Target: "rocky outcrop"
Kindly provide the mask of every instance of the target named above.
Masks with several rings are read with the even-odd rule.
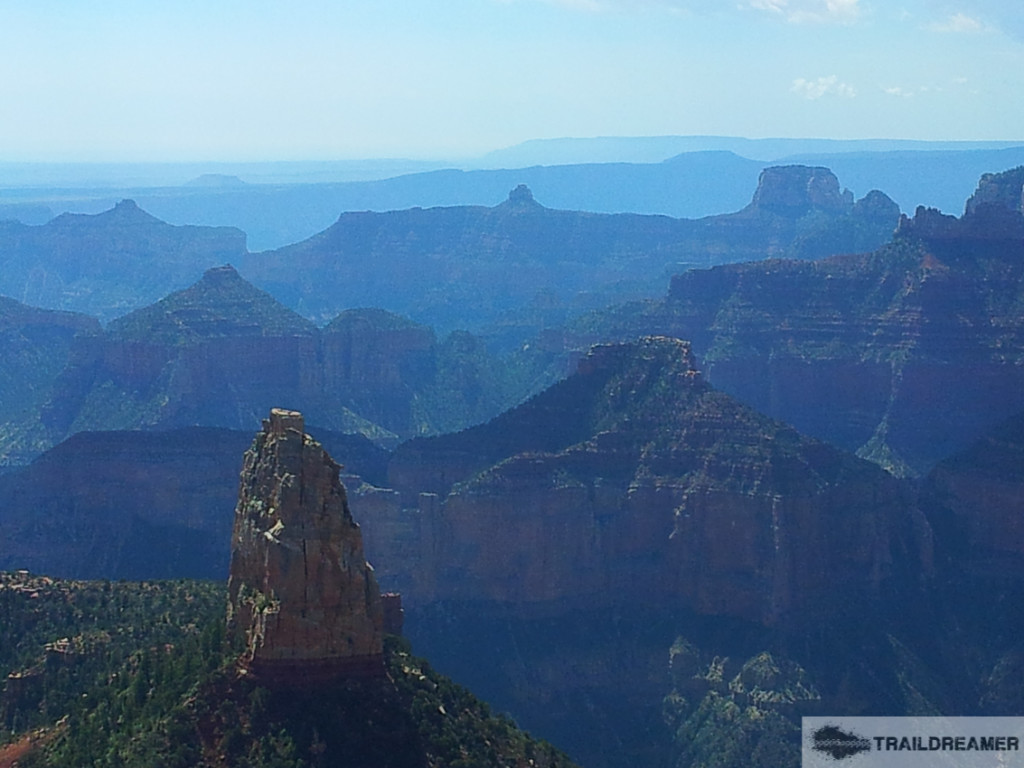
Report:
[[[359,433],[391,446],[400,438],[460,427],[495,416],[513,398],[502,367],[478,344],[468,354],[458,338],[437,342],[431,329],[381,310],[348,310],[321,330],[245,280],[233,267],[209,269],[198,283],[113,322],[107,328],[75,341],[65,358],[69,362],[48,391],[39,419],[53,444],[80,430],[169,429],[195,425],[244,430],[277,403],[302,410],[311,423],[335,431]]]
[[[968,215],[975,214],[984,206],[996,206],[1019,214],[1024,215],[1024,166],[1003,172],[984,174],[980,179],[977,190],[967,202],[965,210]]]
[[[364,558],[360,531],[348,508],[346,492],[338,476],[340,468],[321,447],[306,434],[300,413],[274,409],[245,455],[232,538],[228,616],[229,630],[244,647],[242,662],[271,681],[324,680],[345,675],[383,674],[382,654],[383,608],[373,571]]]
[[[750,208],[795,217],[804,215],[813,210],[847,212],[854,204],[852,193],[847,190],[841,191],[838,180],[827,167],[789,166],[778,166],[765,169],[761,174]]]
[[[673,278],[667,298],[658,304],[626,306],[589,319],[583,342],[658,333],[689,339],[708,382],[764,413],[795,425],[800,431],[859,454],[899,474],[923,474],[942,459],[966,447],[988,429],[1024,407],[1024,314],[1020,313],[1024,267],[1024,215],[993,203],[975,206],[961,219],[924,209],[904,222],[890,244],[872,254],[839,256],[812,262],[781,260],[688,271]]]
[[[705,219],[703,223],[709,231],[724,235],[728,228],[734,229],[733,238],[745,231],[748,253],[727,261],[750,261],[777,257],[817,259],[840,253],[856,253],[875,249],[889,238],[900,219],[900,207],[881,191],[873,190],[856,202],[850,190],[842,190],[835,175],[828,168],[793,165],[767,168],[761,173],[758,187],[750,204],[738,213]],[[699,266],[713,266],[710,262]]]
[[[362,487],[354,491],[382,586],[403,591],[409,637],[439,664],[482,692],[532,730],[567,745],[585,765],[660,765],[672,735],[662,732],[664,694],[672,687],[663,663],[676,633],[697,632],[717,656],[730,654],[753,637],[762,648],[789,647],[805,659],[809,648],[820,649],[836,668],[836,647],[861,642],[851,626],[897,632],[904,615],[913,626],[933,578],[932,535],[910,486],[873,465],[748,409],[705,383],[687,343],[669,338],[646,338],[632,343],[597,345],[581,362],[576,373],[487,424],[455,434],[412,440],[396,449],[389,468],[392,489]],[[887,699],[890,677],[855,689],[866,701]],[[742,706],[768,684],[743,678]]]
[[[25,466],[0,476],[0,570],[21,568],[62,577],[136,580],[190,578],[224,581],[228,572],[233,508],[237,500],[240,456],[252,442],[252,433],[213,428],[193,427],[164,431],[115,431],[78,433]],[[374,483],[384,482],[387,453],[364,437],[318,430],[318,437],[336,460],[344,464],[347,472]]]
[[[683,265],[701,266],[787,255],[809,258],[875,249],[886,241],[897,224],[900,209],[890,199],[884,207],[877,192],[872,205],[858,207],[828,169],[792,166],[766,169],[752,203],[740,212],[694,220],[635,214],[602,214],[546,208],[521,184],[500,205],[344,213],[332,227],[301,243],[247,257],[242,269],[257,284],[309,316],[327,319],[346,307],[371,305],[408,315],[443,332],[455,329],[482,330],[514,320],[522,326],[517,342],[585,310],[640,296],[656,296],[663,290],[665,276]],[[546,306],[546,311],[528,317],[522,308]]]
[[[1008,247],[1014,250],[1019,250],[1019,240],[1024,239],[1024,166],[1003,172],[983,174],[976,190],[967,201],[964,214],[961,218],[945,215],[934,209],[919,206],[912,220],[902,216],[899,229],[902,234],[919,238],[939,247],[949,247],[952,243],[989,242],[988,247]]]
[[[665,338],[649,338],[635,343],[595,347],[573,376],[486,425],[453,435],[417,440],[397,449],[388,472],[405,508],[405,531],[381,491],[367,492],[397,542],[419,538],[422,576],[406,581],[387,569],[381,578],[416,602],[479,600],[513,606],[527,616],[561,605],[676,605],[704,615],[726,616],[771,625],[809,615],[862,607],[885,594],[913,593],[930,567],[930,533],[907,488],[876,467],[757,414],[707,385],[698,374],[687,343]],[[392,563],[388,539],[372,536],[375,557]],[[374,530],[376,519],[369,512],[366,527]]]

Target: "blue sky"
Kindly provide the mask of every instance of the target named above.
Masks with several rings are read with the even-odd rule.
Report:
[[[383,157],[464,158],[533,138],[710,134],[752,137],[887,138],[989,140],[1024,140],[1024,18],[1017,0],[422,0],[356,0],[273,2],[265,0],[0,0],[0,160],[249,160]]]

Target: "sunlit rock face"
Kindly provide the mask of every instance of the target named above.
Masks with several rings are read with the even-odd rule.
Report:
[[[228,617],[230,631],[244,647],[242,661],[256,673],[285,681],[322,680],[351,675],[382,674],[382,602],[373,572],[364,557],[361,533],[349,510],[345,489],[339,478],[339,465],[304,430],[303,417],[297,412],[274,409],[245,455],[232,541]]]

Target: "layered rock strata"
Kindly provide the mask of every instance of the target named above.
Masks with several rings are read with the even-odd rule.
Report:
[[[691,220],[632,214],[604,214],[546,208],[522,185],[512,190],[505,202],[493,207],[461,206],[382,212],[358,211],[343,213],[331,227],[302,242],[250,256],[241,263],[243,271],[257,284],[309,316],[327,319],[348,306],[377,306],[411,316],[442,331],[461,329],[476,331],[513,321],[540,331],[583,309],[662,292],[664,276],[684,265],[697,267],[776,256],[814,257],[876,249],[888,239],[899,220],[899,207],[879,191],[858,202],[826,167],[788,166],[765,169],[750,205],[734,213]]]
[[[419,650],[534,732],[563,745],[587,766],[657,765],[666,761],[651,745],[669,743],[671,732],[659,733],[665,714],[700,721],[688,707],[667,713],[661,702],[672,685],[664,666],[668,648],[679,633],[694,634],[715,655],[745,658],[767,647],[802,663],[821,647],[835,665],[836,647],[859,648],[851,670],[878,669],[876,645],[861,653],[857,626],[899,634],[902,626],[931,626],[922,614],[934,575],[932,531],[916,504],[912,486],[879,468],[751,410],[705,383],[687,341],[650,336],[632,343],[598,345],[580,362],[576,373],[488,423],[454,434],[408,441],[391,456],[389,488],[354,489],[364,523],[367,552],[382,565],[381,585],[401,590],[408,612],[408,634]],[[867,701],[890,701],[889,680],[873,673],[868,681],[845,686]],[[737,692],[721,706],[752,712]],[[690,702],[697,709],[707,694],[707,690]],[[829,693],[842,687],[828,678]]]
[[[942,459],[964,449],[998,423],[1024,408],[1024,314],[1020,311],[1024,281],[1024,215],[1020,212],[1024,168],[984,177],[960,219],[921,207],[912,218],[904,218],[890,244],[871,254],[836,256],[816,261],[771,260],[682,273],[674,276],[667,298],[658,304],[629,304],[590,318],[575,345],[580,348],[595,340],[628,339],[655,333],[689,339],[709,383],[759,411],[902,475],[924,475]]]
[[[242,664],[272,681],[308,683],[345,677],[384,674],[382,660],[383,608],[373,571],[364,558],[361,533],[348,508],[346,491],[339,478],[339,465],[304,430],[303,416],[297,412],[274,409],[245,455],[233,533],[229,586],[228,625],[232,638],[243,645]]]
[[[709,386],[698,374],[688,343],[668,338],[645,338],[632,344],[595,346],[574,375],[488,424],[456,434],[410,441],[395,452],[389,470],[393,491],[360,489],[360,504],[365,499],[369,551],[383,561],[409,566],[382,574],[388,586],[400,589],[410,604],[483,601],[509,606],[524,616],[563,611],[565,606],[681,605],[699,614],[729,617],[770,626],[814,615],[866,608],[881,598],[914,593],[931,566],[931,535],[907,488],[879,468],[756,413]]]
[[[399,438],[454,429],[489,419],[519,398],[510,366],[500,363],[467,333],[439,341],[431,329],[379,309],[346,310],[322,330],[243,279],[234,268],[227,266],[208,270],[196,284],[108,324],[67,341],[62,357],[54,359],[48,381],[12,390],[20,402],[31,396],[38,429],[47,440],[36,453],[79,431],[96,430],[170,429],[199,425],[248,431],[275,404],[286,403],[302,411],[310,423],[334,431],[363,434],[381,444],[395,444]],[[33,364],[27,381],[32,384],[46,368]],[[0,347],[5,340],[4,305],[0,302]],[[0,367],[0,396],[8,388]],[[4,450],[5,432],[0,429],[0,454]]]

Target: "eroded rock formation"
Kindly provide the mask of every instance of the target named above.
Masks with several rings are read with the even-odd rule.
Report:
[[[853,195],[847,190],[842,191],[835,175],[827,168],[796,165],[766,168],[761,175],[750,207],[791,215],[802,215],[812,210],[844,212],[854,205]]]
[[[407,441],[391,456],[389,488],[353,489],[365,527],[367,552],[380,564],[381,585],[401,590],[409,611],[409,635],[439,668],[450,670],[532,730],[565,745],[587,766],[656,765],[666,760],[650,748],[673,738],[656,734],[666,714],[694,725],[718,695],[722,710],[760,719],[761,712],[747,705],[757,684],[730,670],[727,698],[705,688],[679,709],[665,709],[667,651],[678,634],[696,632],[712,653],[741,661],[764,649],[804,662],[792,649],[823,648],[835,668],[835,647],[858,648],[853,669],[879,669],[877,645],[861,651],[851,627],[894,630],[890,616],[917,627],[934,574],[931,529],[916,505],[912,486],[868,463],[748,409],[703,381],[687,341],[649,337],[631,343],[598,345],[580,362],[576,373],[492,421],[459,433]],[[847,697],[889,701],[890,680],[873,678]],[[790,682],[781,679],[763,686],[784,696]],[[615,761],[629,743],[629,757]]]
[[[372,567],[364,559],[361,534],[349,511],[345,489],[339,478],[339,465],[304,430],[303,416],[297,412],[274,409],[245,455],[232,541],[228,615],[229,632],[244,645],[242,662],[258,674],[284,682],[333,679],[340,676],[383,674],[382,656],[383,609]]]
[[[524,616],[587,606],[627,605],[684,606],[701,615],[724,616],[770,626],[917,590],[915,580],[930,570],[931,534],[905,487],[881,469],[750,410],[702,381],[686,341],[647,337],[634,343],[596,346],[571,377],[489,423],[452,435],[410,441],[394,453],[389,472],[394,491],[365,491],[369,551],[388,563],[422,563],[415,571],[387,568],[381,580],[403,592],[412,604],[485,601],[505,605]]]
[[[520,399],[511,366],[497,361],[476,338],[462,332],[438,341],[432,329],[379,309],[346,310],[322,330],[248,282],[231,266],[209,269],[196,284],[110,323],[67,341],[63,356],[50,363],[49,380],[33,387],[21,385],[37,402],[39,429],[47,439],[36,454],[80,430],[167,429],[199,425],[249,431],[254,422],[276,404],[288,402],[319,428],[365,435],[383,445],[418,434],[455,430],[490,418]],[[6,306],[0,305],[0,348],[4,340]],[[0,455],[5,450],[6,432],[0,428]],[[47,371],[30,357],[33,371]],[[7,386],[0,375],[0,396]]]
[[[807,434],[853,452],[901,475],[923,475],[943,459],[963,449],[1001,421],[1024,408],[1024,315],[1020,311],[1024,269],[1024,217],[1012,204],[1021,195],[1021,170],[984,177],[961,219],[923,208],[904,220],[890,244],[871,254],[836,256],[812,262],[777,260],[690,271],[674,276],[667,298],[658,304],[623,306],[588,319],[582,343],[656,333],[688,339],[709,383],[763,413],[786,422]]]

